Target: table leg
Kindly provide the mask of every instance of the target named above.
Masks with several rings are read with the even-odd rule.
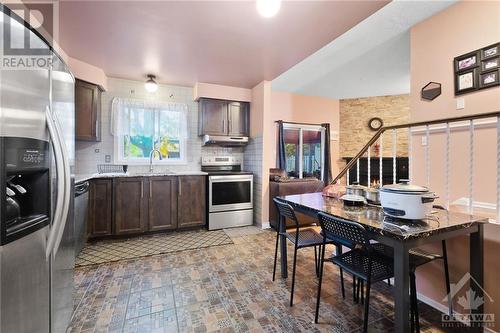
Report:
[[[410,331],[409,322],[410,305],[409,288],[409,249],[403,244],[394,247],[394,290],[395,312],[395,332],[405,333]]]
[[[281,277],[283,278],[287,278],[288,274],[287,273],[287,240],[285,236],[280,236],[280,247],[281,259],[280,257],[281,265]],[[286,232],[286,220],[284,217],[280,216],[281,221],[280,226],[280,232],[282,233]]]
[[[475,292],[476,297],[484,297],[483,292],[483,275],[484,269],[483,262],[484,258],[483,247],[483,225],[479,223],[478,231],[470,235],[470,272],[471,276],[476,282],[471,281],[470,286],[471,290]],[[471,306],[471,314],[484,314],[484,306],[480,305],[479,307]],[[472,324],[472,332],[482,332],[483,330],[482,323],[477,322]],[[474,298],[471,297],[470,301],[473,302]]]

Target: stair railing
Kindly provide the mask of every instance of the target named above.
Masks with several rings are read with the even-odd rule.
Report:
[[[333,180],[331,184],[337,184],[345,175],[348,186],[351,181],[349,172],[356,164],[356,176],[358,183],[360,179],[360,159],[367,153],[367,174],[368,178],[367,185],[371,187],[371,146],[378,142],[379,146],[379,179],[382,184],[383,166],[382,160],[383,152],[383,143],[382,139],[384,133],[391,131],[392,135],[392,176],[393,183],[397,183],[396,174],[397,148],[397,130],[408,129],[408,145],[409,177],[411,181],[413,177],[412,167],[413,151],[412,129],[424,127],[426,144],[424,149],[425,169],[425,177],[426,185],[430,186],[430,131],[437,128],[430,128],[434,125],[444,125],[446,138],[444,155],[445,161],[445,172],[444,176],[445,184],[445,206],[449,209],[450,201],[450,170],[451,124],[458,123],[468,122],[469,134],[469,148],[468,201],[468,210],[472,215],[473,209],[474,179],[474,162],[475,120],[490,118],[494,118],[496,122],[497,135],[496,148],[496,210],[497,220],[500,224],[500,111],[487,113],[449,118],[381,127],[363,147],[346,165]]]

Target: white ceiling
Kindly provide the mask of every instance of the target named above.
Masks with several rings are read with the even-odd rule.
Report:
[[[339,99],[392,95],[410,93],[410,28],[417,23],[448,7],[457,1],[393,1],[333,41],[276,78],[272,82],[272,89],[280,91],[286,91],[305,95],[318,96]]]

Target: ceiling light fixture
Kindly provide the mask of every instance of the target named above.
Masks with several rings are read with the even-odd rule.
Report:
[[[260,14],[264,17],[269,18],[277,14],[280,9],[281,5],[281,0],[256,0],[257,9]]]
[[[153,80],[157,77],[155,75],[149,74],[147,75],[148,79],[145,83],[145,88],[148,92],[152,93],[157,91],[158,87],[157,81]]]

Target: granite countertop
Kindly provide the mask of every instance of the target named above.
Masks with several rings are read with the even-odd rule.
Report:
[[[107,178],[130,177],[141,177],[164,176],[190,176],[201,175],[199,176],[207,175],[207,173],[202,171],[198,171],[194,170],[195,171],[186,171],[164,172],[138,172],[116,173],[105,173],[83,174],[75,174],[75,183],[79,183],[93,179],[101,178]]]
[[[446,232],[470,227],[476,223],[488,223],[488,219],[457,212],[448,211],[441,209],[435,209],[425,220],[410,220],[396,219],[385,215],[382,208],[378,206],[348,207],[343,205],[342,200],[322,196],[322,193],[307,193],[309,194],[290,195],[281,197],[297,209],[314,213],[320,211],[351,221],[358,222],[371,232],[376,233],[393,238],[404,240],[427,237],[435,233]]]

